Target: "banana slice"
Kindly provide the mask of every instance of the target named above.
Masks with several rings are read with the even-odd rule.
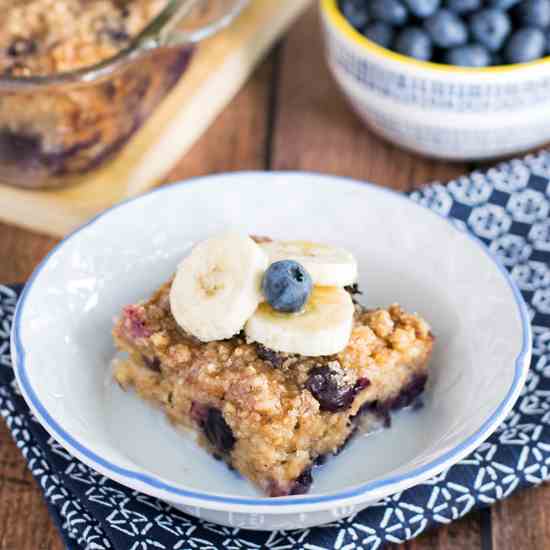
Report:
[[[170,303],[172,314],[179,325],[188,332],[204,342],[229,338],[241,331],[245,323],[254,312],[262,299],[261,288],[261,280],[268,263],[267,256],[253,240],[246,235],[234,232],[228,232],[199,243],[179,266],[170,291]]]
[[[278,312],[265,302],[260,305],[254,314],[245,325],[245,333],[248,340],[258,342],[275,351],[311,356],[331,355],[342,351],[348,344],[352,330],[354,307],[349,293],[338,287],[314,287],[311,295],[303,310],[297,313],[284,313]]]
[[[357,263],[353,255],[346,250],[327,245],[305,241],[273,241],[260,244],[269,257],[270,264],[282,260],[288,259],[297,261],[306,269],[312,278],[314,284],[318,286],[333,286],[342,287],[353,284],[357,281],[358,271]]]

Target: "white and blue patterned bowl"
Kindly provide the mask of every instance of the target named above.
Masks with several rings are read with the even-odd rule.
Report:
[[[373,43],[354,29],[338,10],[337,0],[321,0],[321,13],[329,66],[337,82],[354,109],[373,131],[402,147],[428,156],[456,160],[473,160],[499,157],[527,150],[550,141],[550,58],[524,64],[485,68],[463,68],[420,61],[392,52]]]
[[[531,331],[527,309],[508,273],[479,242],[444,218],[455,205],[450,195],[438,187],[427,199],[440,215],[396,193],[342,178],[304,173],[255,173],[217,175],[169,186],[114,207],[64,240],[35,271],[25,288],[15,314],[12,344],[13,366],[24,397],[43,427],[61,444],[84,463],[121,484],[169,502],[198,517],[235,527],[264,530],[303,528],[346,517],[387,496],[403,490],[442,472],[472,451],[499,426],[517,399],[527,374],[531,351]],[[422,410],[398,415],[391,429],[367,438],[357,437],[343,453],[316,471],[310,495],[265,499],[254,488],[197,447],[191,438],[174,430],[159,411],[114,385],[109,364],[115,352],[110,333],[113,318],[124,306],[148,295],[167,278],[192,244],[236,222],[246,231],[281,238],[311,238],[349,248],[358,259],[365,304],[369,307],[399,302],[408,310],[418,311],[431,322],[436,338],[432,374]],[[510,215],[484,204],[473,210],[469,223],[481,237],[495,239],[509,229]],[[454,191],[469,200],[485,190],[483,186],[464,191],[459,185]]]

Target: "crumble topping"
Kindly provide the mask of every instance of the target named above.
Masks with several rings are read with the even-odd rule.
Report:
[[[385,310],[368,311],[356,305],[352,336],[346,349],[333,356],[314,358],[278,353],[257,344],[248,344],[242,334],[227,340],[201,343],[181,330],[171,315],[167,297],[170,286],[170,281],[159,289],[148,302],[127,308],[113,331],[117,347],[130,353],[131,361],[119,362],[115,371],[116,380],[124,387],[133,386],[142,397],[161,404],[169,418],[176,424],[196,430],[199,425],[202,444],[273,496],[305,492],[311,481],[311,467],[317,460],[342,448],[358,427],[361,414],[370,413],[381,418],[382,423],[389,422],[388,411],[408,404],[423,390],[433,338],[426,323],[417,316],[406,313],[396,304]],[[228,429],[235,441],[231,451],[220,449],[221,442],[229,440]],[[160,372],[150,366],[156,358],[160,366]]]
[[[0,0],[0,72],[16,76],[44,75],[67,71],[95,64],[114,55],[129,45],[131,40],[166,6],[168,0],[17,0]]]

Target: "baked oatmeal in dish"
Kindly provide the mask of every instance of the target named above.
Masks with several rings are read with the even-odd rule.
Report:
[[[202,446],[253,482],[262,492],[272,497],[307,493],[312,484],[312,470],[330,455],[337,454],[356,432],[366,428],[375,420],[389,426],[391,412],[414,403],[424,389],[428,376],[428,364],[434,339],[427,323],[420,316],[403,311],[397,304],[385,309],[367,310],[356,301],[357,266],[351,254],[344,250],[314,243],[258,241],[237,233],[226,233],[198,244],[179,266],[175,278],[165,283],[146,301],[125,307],[113,330],[115,345],[129,357],[115,361],[114,377],[123,388],[132,388],[143,398],[158,404],[174,424],[195,431]]]
[[[167,5],[168,0],[16,0],[0,0],[0,9],[2,16],[0,23],[0,73],[16,76],[38,76],[70,71],[92,65],[111,57],[129,45],[130,41]]]
[[[14,1],[0,0],[0,182],[27,188],[57,187],[77,182],[111,158],[130,138],[159,103],[173,87],[187,67],[192,51],[189,46],[155,49],[99,78],[95,75],[93,67],[129,47],[132,41],[168,4],[169,0],[22,0]],[[56,76],[70,74],[76,70],[84,70],[83,74],[66,82],[57,81]],[[42,79],[39,83],[32,80],[38,77]]]

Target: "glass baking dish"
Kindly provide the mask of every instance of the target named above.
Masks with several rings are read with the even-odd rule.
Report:
[[[195,44],[229,24],[240,12],[249,0],[170,0],[164,9],[132,42],[130,46],[110,59],[84,69],[44,76],[14,78],[6,76],[0,77],[0,183],[30,189],[56,188],[76,183],[109,160],[123,147],[182,76],[190,62]]]

